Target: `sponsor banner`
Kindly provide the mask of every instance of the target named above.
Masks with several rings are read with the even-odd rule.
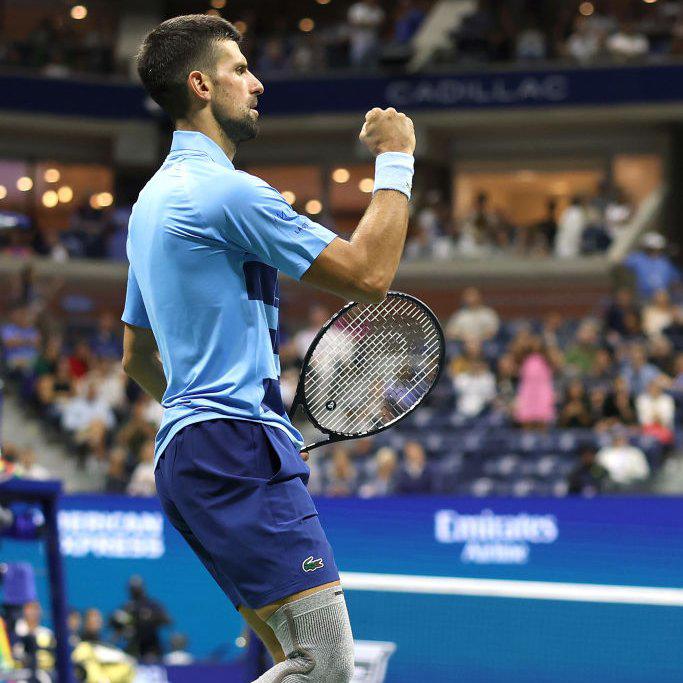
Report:
[[[421,74],[392,78],[382,76],[279,79],[266,79],[266,90],[259,105],[263,115],[283,115],[354,112],[364,112],[373,107],[398,107],[408,111],[448,109],[490,109],[682,102],[683,98],[683,64],[598,67],[538,70],[474,71],[439,74]],[[4,94],[0,109],[114,119],[148,119],[159,115],[159,109],[138,84],[116,84],[99,81],[82,81],[5,75],[0,77],[0,86]]]
[[[394,643],[397,647],[389,662],[388,680],[399,683],[417,680],[487,682],[499,680],[572,682],[585,679],[622,683],[679,683],[683,678],[683,654],[676,639],[683,628],[683,498],[520,499],[405,497],[373,500],[316,499],[316,505],[341,569],[350,578],[346,593],[356,639]],[[157,499],[69,495],[62,500],[59,520],[65,563],[68,604],[80,609],[96,605],[107,615],[127,600],[126,583],[131,574],[142,575],[152,596],[162,601],[175,623],[163,633],[165,640],[173,630],[188,634],[190,651],[200,660],[235,662],[244,652],[238,646],[243,622],[173,527],[163,517]],[[44,575],[44,556],[38,543],[2,539],[0,562],[31,561],[39,577]],[[311,570],[316,564],[316,555],[300,559]],[[39,585],[40,600],[47,604],[47,585]]]

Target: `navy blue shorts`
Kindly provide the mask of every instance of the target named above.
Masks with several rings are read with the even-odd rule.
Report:
[[[181,533],[236,608],[242,605],[256,609],[288,596],[339,579],[338,572],[331,549],[319,521],[316,508],[305,486],[310,472],[295,446],[282,430],[255,422],[224,419],[213,419],[192,424],[181,429],[168,444],[158,462],[155,472],[157,491],[165,512],[174,527]]]

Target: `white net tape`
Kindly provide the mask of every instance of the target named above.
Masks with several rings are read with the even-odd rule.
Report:
[[[304,379],[304,394],[311,416],[324,429],[344,435],[360,435],[388,426],[408,411],[428,393],[438,374],[441,354],[441,336],[434,320],[420,305],[409,299],[390,295],[380,304],[356,305],[339,318],[322,336],[309,361]]]

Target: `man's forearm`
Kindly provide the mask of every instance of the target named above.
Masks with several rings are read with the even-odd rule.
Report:
[[[393,280],[401,258],[406,238],[409,214],[409,205],[407,195],[395,190],[379,190],[375,194],[367,210],[350,239],[350,243],[364,254],[366,267],[379,284],[380,288],[386,290]]]
[[[158,354],[156,354],[145,356],[136,356],[130,359],[125,368],[126,373],[148,394],[160,404],[167,387],[167,383],[162,364]]]

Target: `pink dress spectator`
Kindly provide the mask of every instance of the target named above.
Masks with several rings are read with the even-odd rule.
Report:
[[[515,419],[521,424],[536,423],[549,423],[555,420],[554,392],[552,371],[548,362],[540,353],[531,353],[524,361],[520,369],[520,380],[515,408]]]

